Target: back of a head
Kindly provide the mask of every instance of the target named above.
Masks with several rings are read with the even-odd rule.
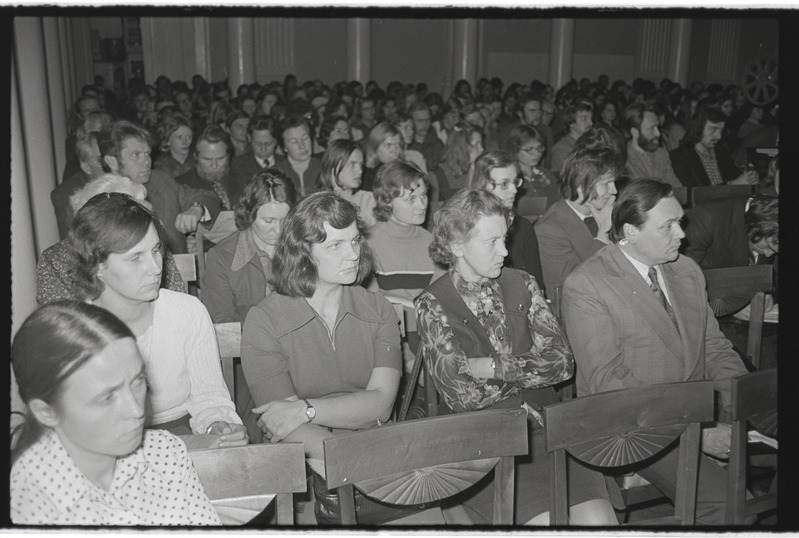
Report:
[[[148,201],[146,201],[147,191],[145,186],[134,182],[127,177],[111,173],[107,173],[89,182],[82,188],[71,196],[69,200],[70,206],[73,212],[76,213],[92,198],[97,194],[114,192],[127,194],[146,207],[151,207]]]

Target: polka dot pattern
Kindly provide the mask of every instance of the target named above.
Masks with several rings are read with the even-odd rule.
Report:
[[[143,443],[136,451],[118,459],[109,491],[103,490],[90,482],[80,471],[67,453],[56,434],[50,431],[27,450],[13,466],[10,479],[11,519],[15,524],[46,525],[180,525],[185,526],[222,524],[206,494],[192,465],[185,444],[178,438],[163,430],[145,430]]]

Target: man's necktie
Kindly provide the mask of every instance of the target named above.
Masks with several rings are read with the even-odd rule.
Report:
[[[668,314],[676,328],[678,328],[677,321],[672,307],[669,303],[664,293],[659,284],[657,275],[656,268],[653,266],[649,268],[648,275],[650,282],[650,288],[658,297]]]
[[[228,195],[224,187],[220,182],[214,181],[213,184],[213,188],[215,192],[220,199],[223,210],[230,210],[232,209]]]
[[[586,225],[590,232],[592,237],[596,237],[598,232],[598,225],[595,220],[593,216],[587,216],[583,221],[585,225]]]

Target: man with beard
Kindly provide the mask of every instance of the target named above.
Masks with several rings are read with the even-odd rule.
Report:
[[[613,242],[569,274],[564,284],[562,310],[566,331],[575,357],[577,392],[579,396],[638,386],[698,380],[713,380],[716,386],[717,422],[703,425],[696,512],[696,525],[722,525],[724,521],[727,473],[716,461],[728,459],[730,450],[730,386],[727,380],[747,372],[742,361],[721,331],[709,305],[702,271],[693,260],[678,253],[684,234],[680,225],[683,209],[673,194],[671,186],[659,180],[643,178],[630,183],[621,190],[613,208],[609,238]],[[652,459],[648,467],[635,471],[673,500],[681,471],[678,467],[678,450],[676,446],[663,456]]]
[[[737,185],[750,185],[758,182],[757,173],[753,170],[742,172],[736,167],[729,151],[726,147],[719,145],[727,117],[719,110],[707,107],[698,114],[696,119],[691,122],[680,147],[670,152],[671,163],[675,173],[684,186],[706,186],[726,184]]]
[[[98,142],[103,170],[127,177],[135,182],[146,186],[148,193],[147,198],[152,204],[154,213],[160,218],[165,229],[170,250],[174,254],[188,252],[186,234],[196,231],[199,222],[215,219],[221,209],[218,197],[206,191],[177,183],[168,173],[160,170],[153,170],[151,156],[152,137],[145,128],[126,120],[119,120],[102,129],[98,135]]]
[[[624,125],[630,139],[627,145],[627,161],[626,165],[629,176],[633,179],[645,177],[662,179],[674,187],[682,186],[673,170],[667,149],[660,146],[660,134],[657,115],[653,106],[640,103],[633,103],[624,110]]]
[[[244,184],[234,185],[230,177],[230,145],[228,136],[222,127],[214,124],[209,124],[202,131],[198,137],[195,149],[195,168],[177,177],[176,182],[198,189],[202,189],[214,192],[218,198],[223,210],[233,210]]]

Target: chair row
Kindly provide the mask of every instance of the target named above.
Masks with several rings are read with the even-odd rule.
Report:
[[[482,411],[394,422],[384,426],[324,440],[326,487],[338,493],[342,525],[358,525],[355,491],[378,502],[438,510],[441,502],[467,489],[491,472],[495,474],[493,524],[512,525],[514,500],[514,457],[528,453],[527,421],[523,409]],[[714,420],[714,382],[696,381],[631,388],[586,396],[544,407],[547,426],[546,443],[550,456],[551,526],[569,525],[567,506],[566,457],[573,457],[608,471],[618,467],[630,468],[668,448],[679,438],[679,467],[681,475],[672,516],[634,523],[640,525],[694,526],[698,468],[701,438],[700,424]],[[227,524],[244,523],[277,496],[277,525],[293,525],[291,494],[306,490],[304,451],[299,443],[280,443],[221,449],[189,450],[203,484]],[[777,436],[777,371],[773,369],[743,375],[731,380],[732,408],[732,438],[727,491],[727,524],[743,524],[747,517],[776,509],[776,493],[746,499],[747,438],[750,427],[767,436]],[[398,519],[387,523],[400,524]]]

